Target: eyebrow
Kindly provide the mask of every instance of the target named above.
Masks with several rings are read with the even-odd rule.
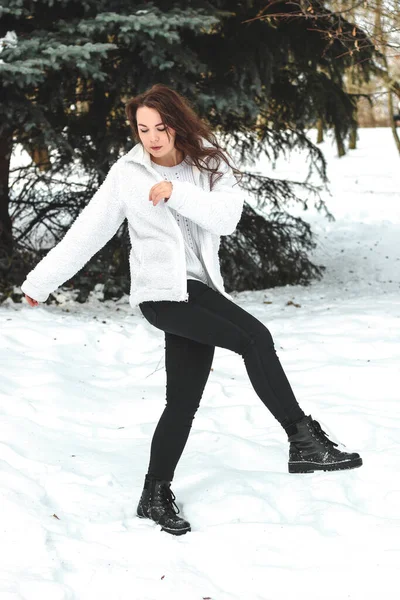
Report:
[[[140,126],[147,127],[146,125],[139,123],[137,124]],[[160,125],[163,125],[163,123],[159,123],[155,125],[156,127]]]

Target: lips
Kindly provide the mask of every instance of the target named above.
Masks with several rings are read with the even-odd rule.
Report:
[[[152,150],[157,150],[161,149],[161,146],[157,147],[151,147]]]

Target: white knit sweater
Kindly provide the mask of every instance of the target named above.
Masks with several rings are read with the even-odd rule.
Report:
[[[194,182],[173,180],[173,190],[167,202],[161,201],[155,206],[149,200],[149,189],[164,178],[152,167],[150,155],[139,142],[127,153],[114,163],[102,184],[59,243],[46,255],[27,276],[21,287],[22,291],[39,302],[45,302],[49,295],[81,269],[95,253],[99,251],[116,232],[126,217],[131,243],[129,261],[131,278],[130,303],[133,309],[146,300],[188,301],[186,260],[183,236],[181,230],[172,214],[171,208],[198,225],[199,247],[204,267],[215,290],[228,298],[233,299],[225,290],[221,273],[218,253],[221,236],[233,234],[241,216],[245,196],[231,170],[223,161],[219,167],[223,174],[211,192],[209,173],[192,166]],[[204,140],[204,145],[210,145]]]

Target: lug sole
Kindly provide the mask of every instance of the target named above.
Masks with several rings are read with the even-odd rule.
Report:
[[[168,528],[161,526],[161,530],[173,535],[179,536],[180,535],[186,534],[186,533],[191,531],[191,529],[190,527],[183,529],[181,529],[177,530]]]
[[[161,530],[173,535],[182,535],[186,533],[191,531],[191,527],[184,528],[178,529],[174,529],[170,528],[160,525],[161,526]],[[151,521],[156,524],[160,524],[158,522],[145,515],[138,512],[137,511],[137,516],[142,519],[147,519]]]
[[[312,473],[315,471],[329,471],[346,470],[356,468],[362,466],[363,462],[361,456],[360,458],[345,462],[341,463],[336,463],[329,465],[326,464],[309,462],[305,461],[288,463],[288,469],[289,473]]]

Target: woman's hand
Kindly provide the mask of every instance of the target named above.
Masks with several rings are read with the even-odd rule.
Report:
[[[39,302],[30,297],[26,294],[25,293],[25,297],[30,306],[35,306],[39,304]]]
[[[163,181],[154,185],[150,190],[149,195],[149,200],[152,201],[155,207],[162,199],[168,200],[172,193],[173,186],[171,182],[167,181]]]

